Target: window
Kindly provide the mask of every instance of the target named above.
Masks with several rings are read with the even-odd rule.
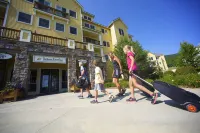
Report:
[[[29,83],[29,92],[35,92],[36,91],[36,87],[37,81],[36,83],[37,79],[37,70],[30,70],[30,74]]]
[[[92,18],[88,17],[88,20],[91,21],[91,19]]]
[[[39,18],[39,21],[38,26],[41,27],[50,29],[50,21],[46,19],[42,18]]]
[[[33,3],[34,0],[27,0],[25,1]]]
[[[95,26],[94,25],[90,25],[91,30],[92,29],[95,29]]]
[[[56,30],[58,31],[65,32],[65,25],[64,24],[58,23],[56,21]]]
[[[19,12],[17,17],[17,21],[29,24],[32,24],[32,15],[21,12]]]
[[[87,19],[87,16],[84,16],[84,19]]]
[[[47,6],[51,6],[51,2],[44,0],[38,0],[38,2],[43,4]]]
[[[103,29],[101,30],[103,34],[108,32],[106,31],[108,30]]]
[[[67,9],[58,5],[56,5],[56,9],[66,13],[67,10],[65,10]]]
[[[77,35],[77,28],[73,27],[70,27],[70,33],[76,35]]]
[[[89,28],[91,26],[87,23],[85,23],[85,27]]]
[[[62,88],[67,88],[67,70],[62,70]]]
[[[108,61],[109,60],[109,56],[107,55],[105,55],[105,59]]]
[[[107,43],[107,47],[110,47],[110,43],[108,41]]]
[[[77,18],[77,15],[75,11],[70,10],[70,16],[76,18]]]
[[[106,41],[103,41],[103,45],[106,46],[107,46],[107,45]]]
[[[119,34],[123,36],[124,36],[124,31],[121,29],[119,29]]]

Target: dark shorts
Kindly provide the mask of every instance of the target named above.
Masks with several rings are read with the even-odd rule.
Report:
[[[119,79],[121,77],[120,70],[121,69],[114,69],[113,78],[115,78]]]

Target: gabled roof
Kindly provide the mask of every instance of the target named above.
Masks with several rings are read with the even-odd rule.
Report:
[[[80,6],[83,10],[83,6],[76,0],[73,0]]]
[[[117,18],[114,20],[112,22],[108,27],[110,28],[113,24],[115,22],[119,20],[120,21],[124,24],[127,29],[128,29],[128,28],[125,23],[124,23],[120,17],[118,18]]]
[[[81,11],[84,13],[89,15],[93,17],[94,17],[96,16],[88,12],[84,11]]]

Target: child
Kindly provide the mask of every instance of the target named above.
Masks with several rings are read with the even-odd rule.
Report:
[[[98,98],[98,91],[100,91],[108,95],[109,96],[109,100],[111,103],[114,97],[115,96],[111,95],[105,90],[104,85],[104,81],[102,71],[100,67],[98,67],[98,65],[95,59],[93,62],[93,64],[95,67],[95,82],[94,86],[95,94],[95,100],[91,101],[92,104],[98,103],[97,96]]]
[[[124,53],[128,56],[126,57],[127,59],[127,63],[129,71],[130,78],[129,79],[129,84],[131,92],[131,97],[125,101],[130,102],[135,102],[136,100],[134,96],[134,87],[135,87],[147,93],[152,96],[152,100],[151,103],[154,104],[155,104],[157,99],[158,95],[157,93],[154,93],[148,90],[148,89],[141,85],[137,83],[136,78],[134,75],[135,72],[136,74],[137,67],[134,57],[135,57],[135,53],[133,51],[132,47],[127,45],[123,48]]]
[[[109,55],[110,60],[112,61],[114,70],[113,71],[113,82],[116,86],[118,88],[119,92],[116,96],[121,97],[119,96],[123,96],[124,92],[125,94],[126,89],[120,87],[122,86],[119,84],[119,79],[122,75],[123,74],[122,71],[122,66],[120,61],[118,57],[113,54],[115,53],[110,52]]]

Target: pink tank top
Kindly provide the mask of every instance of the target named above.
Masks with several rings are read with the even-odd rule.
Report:
[[[130,51],[130,52],[127,53],[127,58],[126,56],[128,68],[130,70],[131,65],[131,61],[130,57],[131,55],[134,59],[135,54],[134,53]],[[132,70],[137,70],[137,66],[135,60],[132,68]]]

